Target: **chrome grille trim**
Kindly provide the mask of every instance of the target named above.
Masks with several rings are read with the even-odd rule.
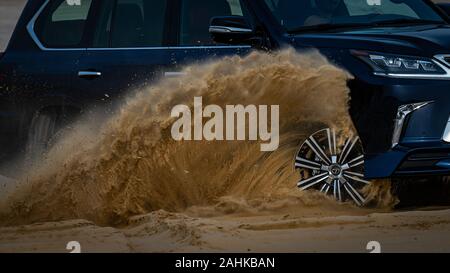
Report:
[[[449,67],[450,67],[450,54],[438,54],[440,55],[435,55],[434,58],[438,60],[442,63]]]
[[[446,142],[450,142],[450,117],[449,120],[448,120],[446,128],[444,132],[443,139]]]

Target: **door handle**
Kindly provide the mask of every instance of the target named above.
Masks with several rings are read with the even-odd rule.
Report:
[[[184,72],[165,72],[164,75],[165,77],[170,78],[176,77],[180,77],[184,75],[186,75],[186,73]]]
[[[102,73],[98,71],[79,71],[78,73],[78,77],[83,78],[91,79],[100,77],[101,75],[102,77]]]

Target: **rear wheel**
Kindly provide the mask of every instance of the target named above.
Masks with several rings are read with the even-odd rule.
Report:
[[[44,156],[51,146],[55,139],[57,134],[61,129],[66,124],[68,120],[67,116],[57,109],[48,109],[37,112],[33,118],[28,132],[28,139],[26,149],[26,158],[27,162],[33,162],[38,159]]]
[[[346,137],[341,134],[337,135],[334,129],[323,129],[311,135],[308,139],[304,141],[296,155],[295,162],[295,167],[300,173],[301,177],[297,185],[302,190],[307,190],[314,189],[329,195],[333,195],[336,200],[344,202],[349,200],[360,206],[366,204],[366,197],[361,190],[372,182],[364,179],[364,155],[361,142],[359,137]]]

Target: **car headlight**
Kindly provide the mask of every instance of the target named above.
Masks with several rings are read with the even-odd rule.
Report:
[[[352,54],[362,60],[373,68],[375,75],[396,78],[440,79],[450,78],[450,70],[442,64],[434,59],[423,57],[408,56],[366,52],[362,51],[352,51]]]

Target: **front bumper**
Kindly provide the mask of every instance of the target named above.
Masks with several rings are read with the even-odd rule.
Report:
[[[450,145],[445,145],[425,147],[428,145],[423,145],[423,148],[414,148],[399,146],[385,153],[374,155],[366,155],[365,165],[366,177],[370,179],[377,178],[422,175],[450,175]]]
[[[367,179],[401,176],[428,175],[450,175],[450,81],[438,80],[396,80],[379,78],[374,82],[368,83],[357,80],[351,84],[352,98],[352,104],[351,111],[353,120],[363,143],[366,155],[365,164],[365,174]],[[428,102],[421,107],[410,112],[401,124],[401,129],[398,133],[395,126],[399,124],[398,113],[402,106],[409,104],[418,104]]]

